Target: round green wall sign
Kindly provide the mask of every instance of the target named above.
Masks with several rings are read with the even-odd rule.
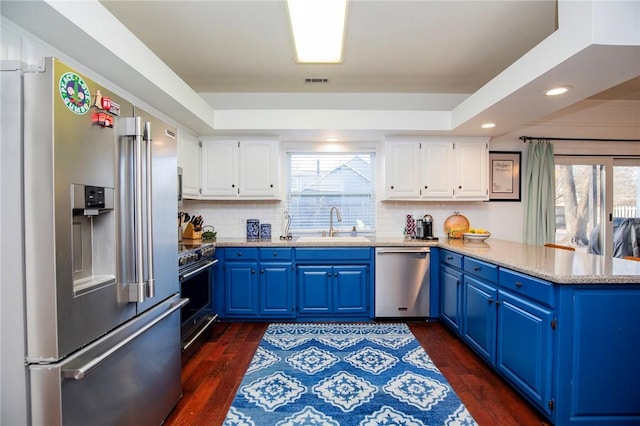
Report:
[[[63,101],[69,110],[76,114],[84,114],[89,111],[91,103],[91,96],[88,86],[82,78],[76,74],[71,72],[67,72],[60,77],[59,86],[59,92]]]

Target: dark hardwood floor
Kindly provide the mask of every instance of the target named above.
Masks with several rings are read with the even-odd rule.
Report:
[[[221,322],[215,324],[211,338],[185,365],[182,372],[183,396],[166,421],[165,426],[190,425],[221,425],[238,387],[268,324],[264,323],[231,323]],[[514,391],[481,360],[444,326],[438,323],[412,322],[408,323],[413,333],[451,385],[480,426],[509,426],[550,425],[547,421]]]

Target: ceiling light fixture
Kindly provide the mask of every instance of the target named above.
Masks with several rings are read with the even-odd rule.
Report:
[[[342,63],[342,51],[346,20],[347,0],[287,0],[289,16],[296,52],[296,61],[300,63]]]
[[[327,137],[326,140],[326,142],[338,142],[338,138],[336,137]]]
[[[493,128],[497,125],[494,123],[485,123],[480,126],[484,129],[488,129]]]
[[[550,96],[555,96],[560,95],[565,93],[569,90],[569,86],[560,86],[551,89],[545,92],[545,95]]]

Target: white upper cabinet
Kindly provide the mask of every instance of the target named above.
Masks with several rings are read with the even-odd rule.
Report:
[[[385,152],[385,194],[387,199],[418,200],[488,200],[488,142],[486,138],[458,138],[455,140],[431,139],[387,141]]]
[[[278,179],[280,170],[279,163],[279,154],[277,142],[271,141],[244,141],[240,143],[239,156],[240,164],[239,170],[240,196],[248,197],[269,198],[276,198],[279,190]]]
[[[421,161],[422,167],[421,182],[421,197],[425,199],[447,199],[452,197],[454,180],[453,171],[454,148],[452,142],[440,141],[435,141],[431,142],[421,142]]]
[[[279,195],[279,146],[277,141],[265,140],[250,140],[244,141],[232,140],[204,140],[202,144],[202,189],[201,198],[230,199],[242,198],[263,199],[277,199]]]
[[[225,141],[215,140],[215,141],[202,141],[202,160],[201,164],[202,172],[202,197],[237,197],[239,184],[238,167],[239,162],[238,157],[238,141]]]
[[[178,165],[183,169],[182,182],[183,198],[198,198],[200,187],[200,144],[196,136],[179,128],[178,131]]]
[[[399,142],[387,142],[385,150],[385,185],[387,198],[394,199],[399,199],[416,198],[420,197],[420,189],[417,183],[420,177],[420,153],[419,144],[412,141],[401,141]]]
[[[468,200],[488,200],[488,141],[455,141],[454,157],[455,171],[454,198]]]

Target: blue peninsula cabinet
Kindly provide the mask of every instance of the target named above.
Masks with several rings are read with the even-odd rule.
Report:
[[[552,414],[555,402],[551,392],[553,355],[555,351],[554,334],[557,324],[554,308],[554,286],[548,282],[500,267],[499,276],[500,286],[497,305],[497,329],[495,339],[497,343],[495,363],[496,368],[547,415]]]
[[[437,248],[432,266],[439,269],[439,273],[431,275],[440,297],[440,319],[555,425],[640,425],[640,268],[634,262],[498,241],[482,246],[466,245],[461,241],[447,243],[454,249]],[[529,274],[515,269],[522,264],[536,265]],[[586,269],[585,265],[592,265],[593,275]]]
[[[465,341],[490,363],[495,363],[496,357],[496,339],[497,313],[495,308],[498,303],[498,268],[494,265],[465,256],[464,262],[463,295],[464,306],[462,317],[463,321],[462,330],[462,335]]]
[[[441,320],[446,323],[456,332],[460,335],[460,323],[462,311],[462,285],[463,281],[462,264],[463,255],[444,250],[440,250],[440,260],[441,258],[440,271],[440,310]]]

